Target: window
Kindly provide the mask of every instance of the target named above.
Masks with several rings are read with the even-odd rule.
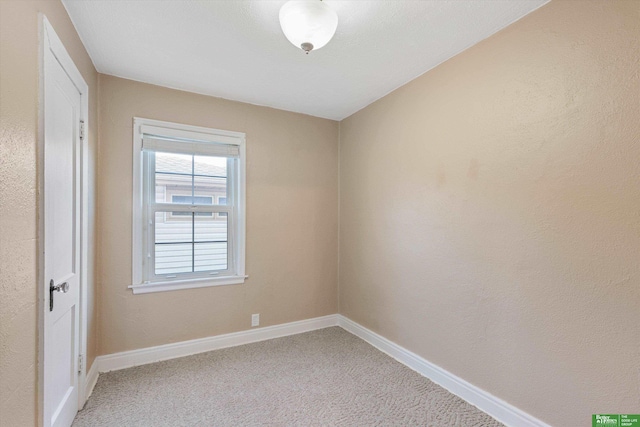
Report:
[[[226,205],[226,197],[224,197],[220,196],[219,198],[218,196],[218,204],[225,205]],[[219,213],[216,215],[221,216],[227,216],[227,214],[223,212],[224,213]]]
[[[246,277],[244,272],[245,222],[244,204],[245,168],[245,134],[137,118],[134,121],[134,193],[133,232],[133,283],[130,287],[136,294],[207,286],[243,283]]]

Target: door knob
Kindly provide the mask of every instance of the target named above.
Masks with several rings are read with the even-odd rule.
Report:
[[[69,283],[67,282],[63,282],[63,283],[59,285],[54,287],[54,290],[59,292],[66,293],[68,292],[69,288]]]
[[[49,287],[50,295],[50,311],[53,311],[54,297],[54,292],[58,292],[67,293],[69,289],[69,283],[67,282],[63,282],[63,283],[56,286],[54,286],[54,282],[52,278],[50,281],[50,289]]]

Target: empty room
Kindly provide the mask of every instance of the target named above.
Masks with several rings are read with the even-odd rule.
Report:
[[[229,426],[640,427],[640,0],[0,0],[0,427]]]

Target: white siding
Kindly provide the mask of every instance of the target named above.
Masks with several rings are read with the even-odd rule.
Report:
[[[156,266],[155,270],[156,274],[170,274],[180,272],[192,272],[192,251],[195,251],[195,271],[219,270],[227,268],[227,225],[226,218],[214,219],[195,216],[195,225],[192,230],[192,226],[191,218],[171,218],[171,213],[159,213],[158,217],[167,216],[166,220],[161,221],[156,218]],[[195,244],[192,248],[192,231],[195,235]],[[215,243],[198,243],[198,241],[219,241]],[[184,244],[177,244],[179,242],[189,242]],[[172,243],[176,244],[160,244],[157,243]]]

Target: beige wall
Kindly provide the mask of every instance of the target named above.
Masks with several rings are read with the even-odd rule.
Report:
[[[249,329],[251,313],[261,313],[261,327],[337,313],[338,122],[199,95],[102,75],[100,79],[101,149],[99,159],[99,215],[100,245],[99,249],[100,355]],[[132,121],[135,116],[247,133],[247,239],[246,270],[249,277],[245,284],[136,295],[127,288],[131,281]]]
[[[640,89],[638,76],[640,24],[640,1],[555,1],[341,122],[340,181],[340,312],[464,379],[551,424],[566,426],[588,426],[592,412],[633,413],[640,409],[640,261]]]
[[[95,174],[95,156],[97,144],[97,74],[61,2],[44,1],[0,1],[0,264],[0,426],[27,426],[36,424],[37,404],[37,297],[37,249],[38,245],[37,216],[37,153],[39,77],[39,11],[46,15],[89,86],[89,127],[88,131],[90,156],[90,242],[94,241],[95,225],[93,221]],[[96,355],[97,344],[93,286],[94,281],[90,279],[88,361],[92,362]],[[93,247],[90,247],[89,277],[93,278]]]

